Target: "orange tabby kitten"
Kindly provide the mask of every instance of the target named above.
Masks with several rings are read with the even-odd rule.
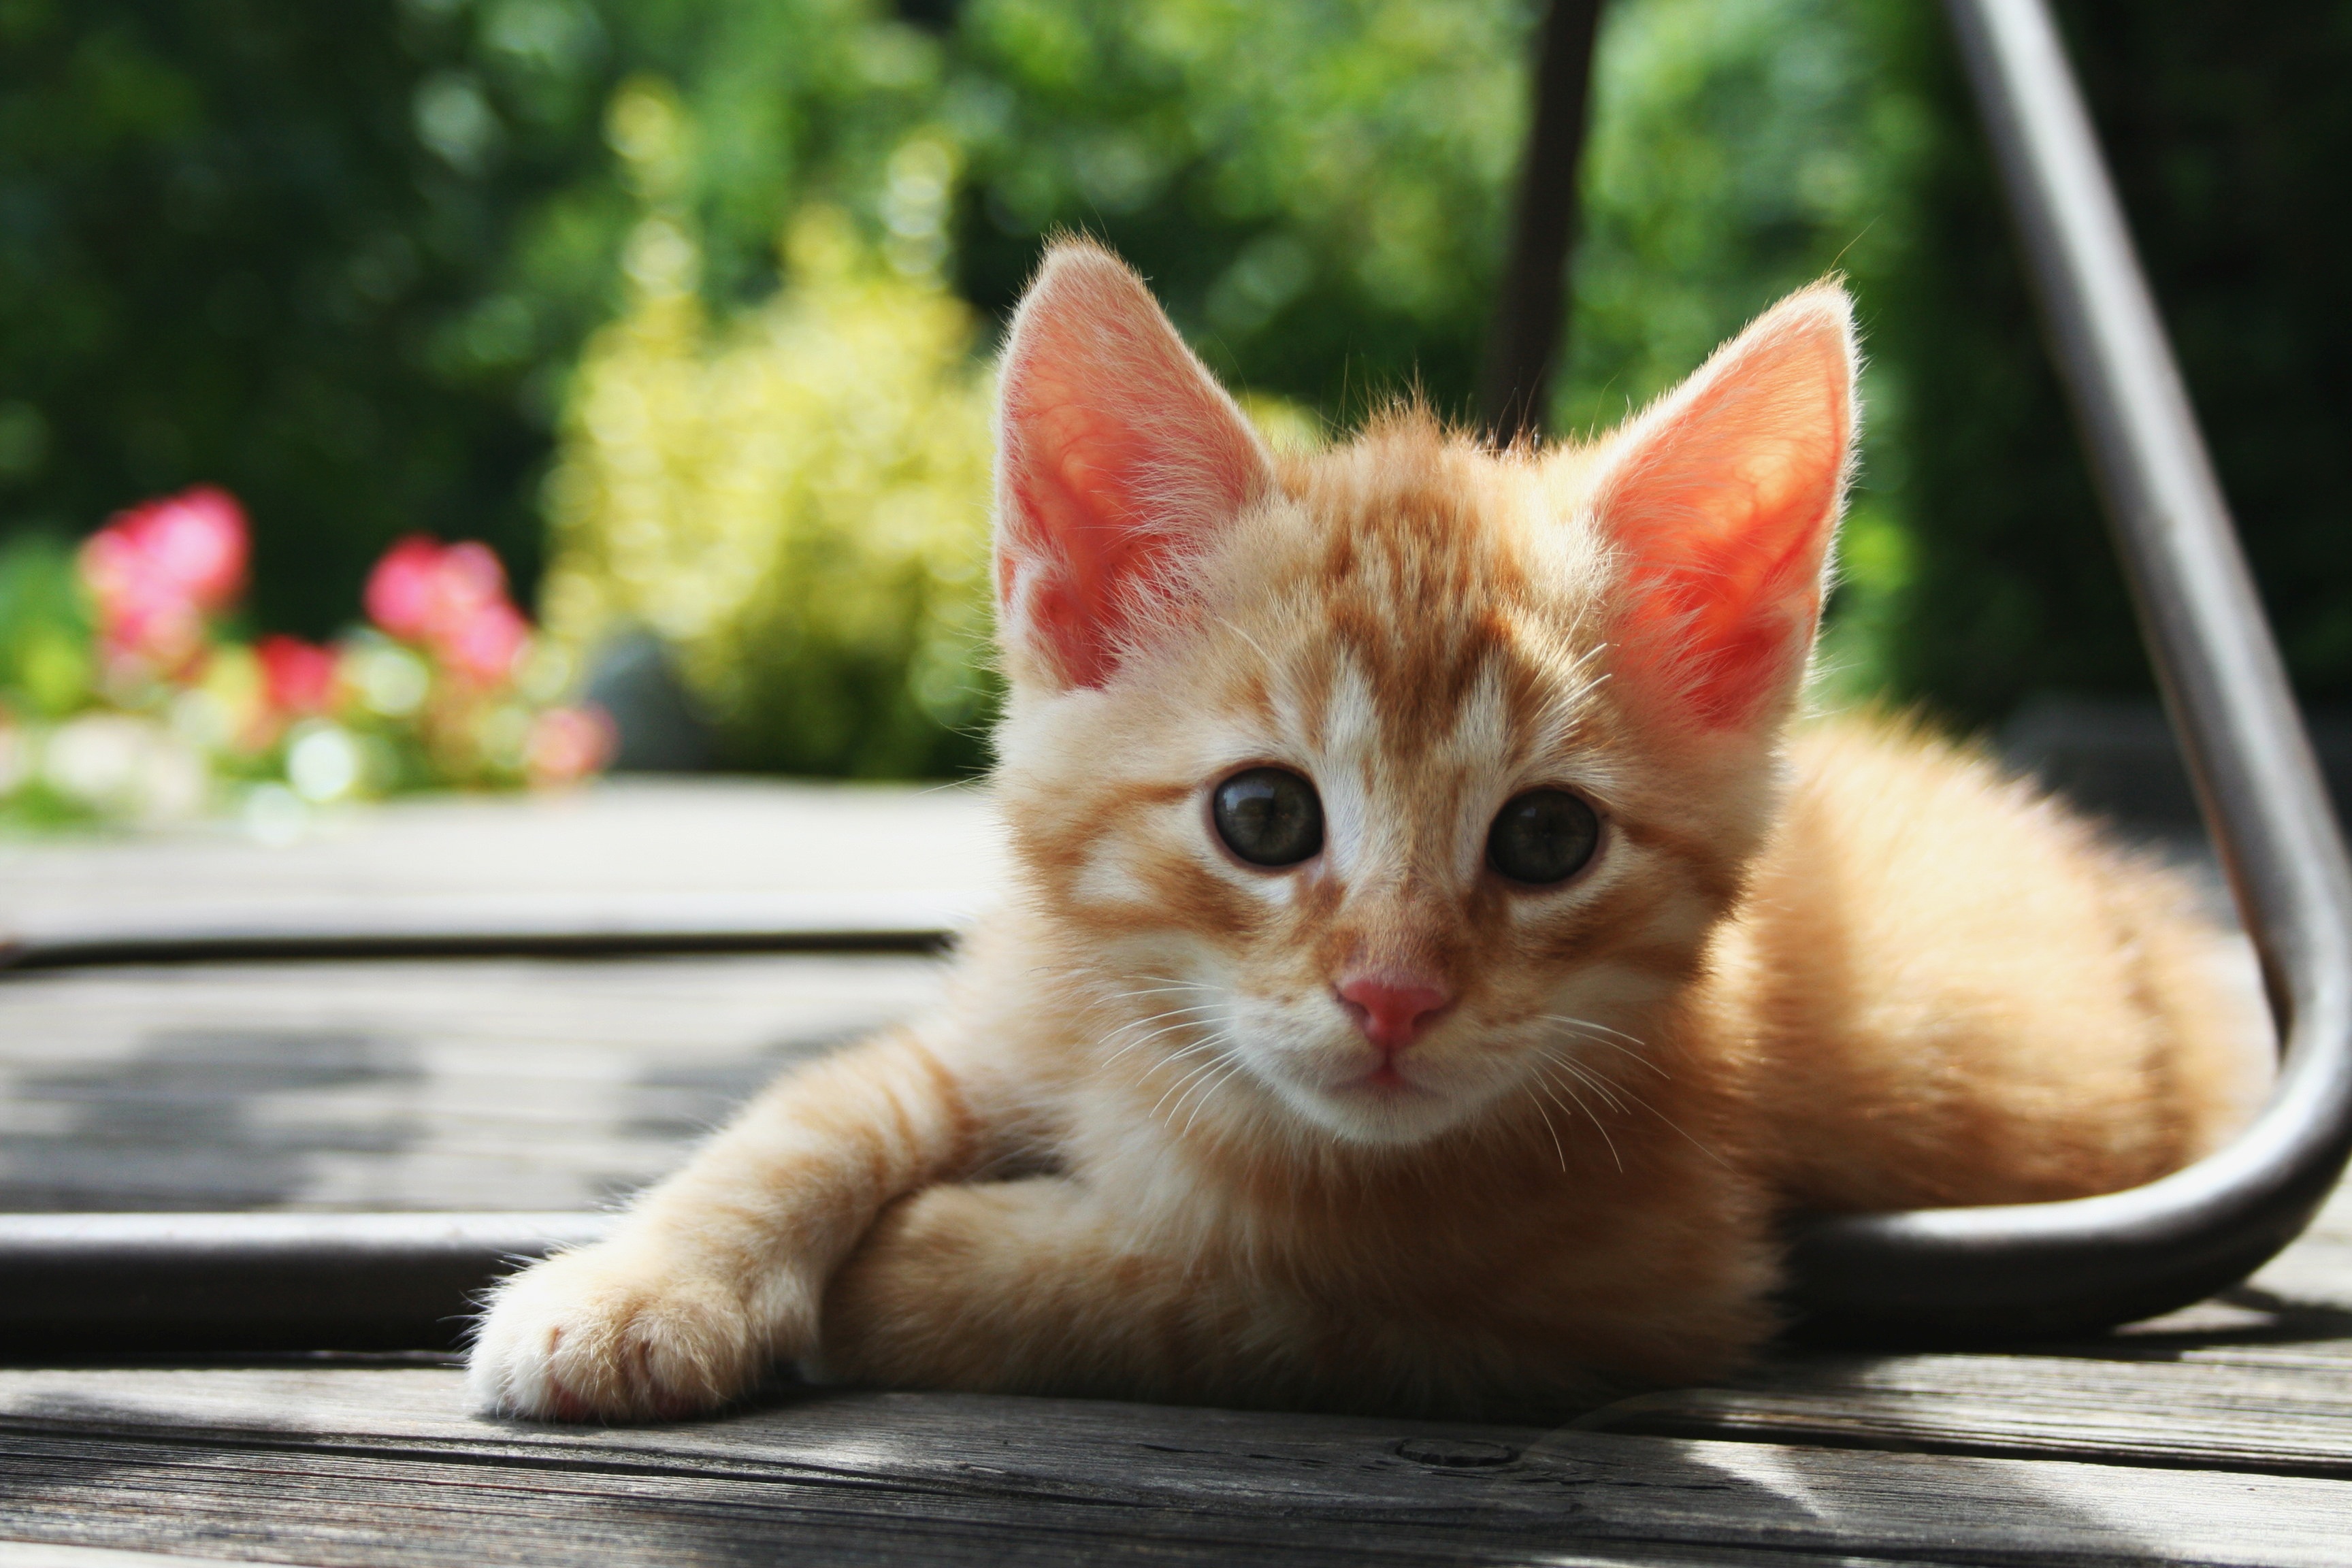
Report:
[[[1406,412],[1319,456],[1271,455],[1120,261],[1087,243],[1056,247],[1016,317],[1003,364],[996,583],[1010,696],[994,787],[1019,865],[1011,907],[970,939],[945,1012],[787,1074],[622,1219],[609,1240],[539,1263],[499,1289],[471,1357],[482,1408],[565,1419],[678,1415],[726,1402],[782,1361],[856,1383],[1250,1404],[1495,1414],[1720,1374],[1775,1331],[1776,1220],[1788,1212],[2053,1199],[2143,1183],[2207,1148],[2233,1100],[2232,1018],[2179,889],[1979,761],[1900,728],[1785,729],[1808,664],[1853,441],[1855,356],[1846,297],[1826,284],[1783,300],[1648,412],[1595,445],[1495,455]]]

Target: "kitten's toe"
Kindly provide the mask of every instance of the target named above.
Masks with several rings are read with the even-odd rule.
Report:
[[[770,1360],[769,1340],[739,1293],[720,1282],[667,1270],[654,1262],[593,1247],[551,1258],[501,1283],[481,1325],[468,1362],[468,1392],[474,1406],[484,1414],[571,1421],[677,1418],[710,1410],[742,1394],[761,1377]]]

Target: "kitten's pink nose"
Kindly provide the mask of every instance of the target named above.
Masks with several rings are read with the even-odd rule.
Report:
[[[1356,977],[1341,984],[1335,989],[1341,1005],[1370,1044],[1391,1055],[1410,1047],[1454,1000],[1450,992],[1438,984],[1420,978],[1377,974]]]

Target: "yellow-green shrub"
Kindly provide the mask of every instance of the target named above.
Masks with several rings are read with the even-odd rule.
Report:
[[[777,771],[859,776],[925,776],[964,771],[979,763],[992,683],[986,669],[989,377],[973,357],[975,317],[922,266],[902,270],[865,247],[840,213],[807,207],[790,226],[778,293],[730,322],[713,324],[695,291],[694,243],[676,218],[648,216],[631,245],[632,304],[592,342],[577,372],[561,452],[548,491],[553,556],[542,593],[543,616],[557,634],[583,647],[635,624],[657,633],[718,725],[728,763]],[[917,142],[899,159],[944,192],[945,145]]]

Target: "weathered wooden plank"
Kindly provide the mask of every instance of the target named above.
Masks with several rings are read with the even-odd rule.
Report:
[[[2200,1306],[2089,1342],[2004,1354],[1788,1355],[1727,1387],[1667,1391],[1633,1397],[1580,1418],[1583,1429],[2186,1468],[2208,1468],[2352,1479],[2352,1187],[2335,1197],[2308,1235],[2246,1286]]]
[[[593,1208],[667,1172],[690,1142],[785,1064],[932,1004],[941,982],[937,961],[912,957],[834,955],[606,961],[254,964],[21,974],[0,980],[0,1209]]]
[[[1780,1365],[1731,1388],[1684,1390],[1632,1399],[1586,1418],[1592,1429],[2022,1457],[2059,1457],[2094,1461],[2352,1478],[2352,1355],[2299,1366],[2181,1362],[2119,1362],[2046,1356],[1938,1355],[1817,1358]]]
[[[1667,1550],[1559,1536],[1521,1545],[1489,1532],[1173,1506],[1149,1507],[858,1484],[485,1465],[459,1466],[373,1457],[264,1455],[183,1445],[0,1442],[0,1462],[39,1491],[38,1503],[11,1510],[0,1481],[0,1527],[76,1542],[152,1542],[333,1568],[471,1568],[488,1563],[528,1568],[670,1568],[678,1564],[792,1563],[797,1568],[961,1568],[965,1565],[1209,1564],[1274,1563],[1316,1568],[1377,1563],[1395,1568],[1486,1563],[1739,1563],[1742,1555],[1705,1547]],[[1856,1561],[1800,1550],[1772,1552],[1772,1561],[1804,1565]],[[2098,1556],[2100,1563],[2160,1559]]]
[[[257,1568],[251,1562],[233,1562],[218,1558],[35,1542],[0,1541],[0,1568],[188,1568],[192,1564],[201,1564],[203,1568]]]
[[[2352,1487],[2328,1480],[1380,1420],[1257,1415],[1091,1402],[844,1393],[804,1394],[719,1421],[641,1428],[576,1429],[471,1421],[462,1415],[454,1369],[390,1366],[0,1370],[0,1535],[139,1548],[201,1540],[205,1552],[322,1563],[1205,1561],[1452,1563],[1833,1560],[1994,1563],[2337,1563]]]
[[[298,843],[257,844],[231,823],[100,837],[0,839],[0,933],[101,929],[110,916],[131,924],[222,909],[314,908],[324,899],[356,904],[465,896],[759,894],[918,894],[969,902],[1003,885],[1003,850],[983,795],[972,787],[815,784],[733,778],[613,779],[561,797],[427,797],[323,815]]]

